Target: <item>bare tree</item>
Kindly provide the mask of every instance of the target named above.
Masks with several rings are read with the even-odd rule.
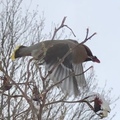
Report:
[[[45,73],[44,66],[41,65],[36,61],[29,57],[20,59],[13,62],[10,58],[10,56],[14,48],[18,44],[33,44],[45,38],[46,34],[42,34],[44,27],[44,20],[45,20],[43,16],[38,20],[37,16],[38,12],[30,13],[26,10],[23,16],[22,12],[21,7],[22,0],[1,0],[0,3],[1,8],[0,13],[0,71],[0,76],[1,88],[0,95],[1,93],[0,100],[0,118],[1,120],[5,119],[10,120],[49,120],[65,120],[69,119],[73,120],[77,119],[84,120],[99,120],[100,116],[95,113],[91,104],[87,100],[87,91],[83,91],[80,97],[81,98],[69,100],[67,96],[63,94],[61,90],[56,87],[57,84],[60,84],[60,82],[55,84],[49,79],[49,74],[55,69],[53,68],[49,73]],[[54,33],[49,39],[53,40],[59,30],[65,28],[69,29],[71,33],[75,36],[75,34],[69,26],[65,24],[66,17],[65,16],[60,25],[54,29]],[[93,71],[90,71],[92,67],[91,66],[84,72],[89,71],[89,75],[87,78],[90,82],[88,83],[92,90],[96,89],[96,84],[93,84],[94,78]],[[86,35],[84,40],[79,44],[82,44],[93,37],[96,33],[89,36],[89,29],[87,29]],[[58,64],[59,65],[70,52],[70,50]]]

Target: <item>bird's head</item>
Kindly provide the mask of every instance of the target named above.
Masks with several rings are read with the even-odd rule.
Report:
[[[104,118],[108,116],[108,112],[109,114],[111,110],[108,103],[106,103],[108,102],[103,99],[105,98],[101,98],[97,96],[96,96],[94,100],[94,109],[95,113],[96,113],[102,118]]]
[[[83,45],[87,53],[87,57],[85,61],[91,61],[95,62],[100,63],[100,61],[95,55],[94,57],[90,49],[91,48],[89,48],[85,45]]]

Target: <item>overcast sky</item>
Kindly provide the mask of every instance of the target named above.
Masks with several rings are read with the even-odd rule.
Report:
[[[76,38],[72,37],[74,39],[82,41],[86,33],[86,28],[90,29],[91,33],[96,32],[97,32],[97,35],[92,38],[92,40],[87,42],[86,45],[88,45],[96,56],[101,60],[101,64],[94,64],[95,74],[96,74],[99,85],[99,87],[103,87],[105,83],[106,80],[107,82],[107,88],[113,88],[112,97],[113,98],[118,97],[120,94],[120,86],[119,88],[120,80],[120,76],[119,78],[120,72],[120,42],[120,0],[33,0],[31,3],[31,0],[25,0],[23,6],[24,9],[28,7],[30,4],[30,10],[36,9],[37,4],[38,6],[39,15],[41,15],[43,11],[46,19],[45,24],[46,25],[48,29],[45,31],[47,32],[51,30],[51,24],[52,22],[57,24],[60,23],[64,16],[67,16],[66,24],[73,29],[73,30],[77,37]],[[116,120],[120,119],[120,109],[119,111],[120,105],[120,100],[116,101],[117,107],[110,114],[111,117],[115,112],[116,110],[117,114],[114,119],[115,120]]]

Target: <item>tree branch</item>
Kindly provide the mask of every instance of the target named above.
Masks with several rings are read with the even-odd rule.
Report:
[[[90,104],[91,102],[86,100],[88,99],[88,98],[92,96],[94,95],[92,95],[90,96],[88,96],[80,100],[74,101],[67,101],[63,99],[49,103],[46,103],[45,106],[47,106],[53,104],[62,103],[60,102],[65,103],[86,103],[91,110],[102,119],[102,117],[99,113],[98,115],[94,110],[94,107]],[[91,101],[94,102],[94,101],[95,100]]]
[[[57,33],[61,28],[66,27],[71,31],[75,38],[76,36],[73,31],[70,27],[67,27],[69,26],[64,24],[67,17],[64,17],[62,21],[60,26],[57,28],[55,26],[55,29],[51,40],[55,40],[54,39]]]

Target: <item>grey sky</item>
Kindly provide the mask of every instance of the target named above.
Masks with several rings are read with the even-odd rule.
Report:
[[[113,88],[113,91],[111,96],[112,98],[116,97],[120,95],[119,80],[119,74],[120,76],[119,70],[120,64],[119,66],[120,56],[120,26],[120,0],[36,0],[32,1],[31,5],[27,3],[29,3],[32,0],[25,0],[23,6],[25,8],[26,8],[30,5],[30,10],[36,9],[36,5],[38,5],[38,9],[40,16],[42,13],[42,11],[44,11],[44,15],[46,19],[46,23],[45,26],[47,27],[46,32],[49,32],[51,29],[51,24],[52,22],[57,23],[55,24],[60,23],[64,16],[67,16],[66,24],[72,28],[77,37],[76,38],[72,37],[73,38],[77,40],[79,40],[78,39],[82,41],[86,33],[86,28],[90,28],[90,33],[97,32],[97,35],[93,37],[91,41],[89,41],[86,43],[92,50],[95,55],[101,60],[101,64],[94,64],[95,74],[96,72],[98,82],[101,89],[104,85],[106,80],[107,80],[107,88]],[[116,110],[117,114],[114,120],[118,120],[119,118],[120,111],[119,110],[120,104],[120,100],[116,101],[117,105],[116,109],[112,111],[110,115],[111,117]]]

